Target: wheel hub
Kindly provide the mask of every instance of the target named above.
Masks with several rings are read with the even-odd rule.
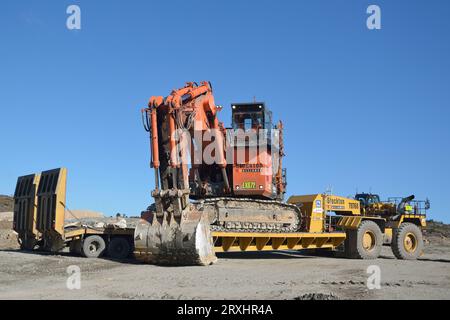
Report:
[[[411,253],[415,251],[417,246],[417,240],[414,234],[412,233],[407,233],[404,239],[404,247],[407,252]]]
[[[375,246],[375,235],[370,231],[366,231],[363,236],[363,242],[362,240],[363,248],[367,251],[371,251]]]
[[[98,249],[99,245],[96,243],[94,242],[89,245],[89,250],[91,253],[95,253]]]

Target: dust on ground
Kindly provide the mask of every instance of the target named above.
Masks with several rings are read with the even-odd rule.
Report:
[[[19,249],[17,234],[12,230],[13,218],[13,212],[0,212],[0,250],[5,249]]]
[[[120,262],[104,259],[88,259],[74,256],[64,253],[57,255],[42,253],[28,253],[18,251],[17,240],[11,229],[12,221],[0,221],[0,299],[255,299],[259,300],[274,299],[319,300],[344,299],[450,299],[450,241],[444,236],[428,236],[424,255],[417,261],[402,261],[395,259],[389,247],[384,247],[381,258],[373,261],[355,260],[328,257],[310,256],[298,251],[260,253],[256,252],[220,254],[218,264],[207,267],[161,267],[142,264],[134,260]],[[372,265],[380,266],[381,276],[381,290],[369,290],[367,286],[368,277],[367,268]],[[81,269],[81,290],[69,290],[66,285],[69,275],[66,268],[75,265]]]

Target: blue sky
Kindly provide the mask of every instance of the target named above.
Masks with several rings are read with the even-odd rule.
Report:
[[[120,212],[135,216],[152,201],[153,176],[148,166],[149,154],[148,138],[141,125],[140,110],[152,95],[164,95],[188,81],[210,80],[214,86],[216,103],[225,106],[221,116],[226,125],[230,125],[230,102],[263,100],[285,124],[289,195],[322,192],[331,185],[335,194],[351,196],[356,190],[380,193],[383,198],[413,194],[422,199],[428,197],[432,200],[431,218],[450,222],[447,199],[450,192],[449,112],[450,88],[450,38],[449,1],[314,0],[306,1],[113,1],[27,1],[2,1],[0,15],[0,193],[12,195],[17,176],[62,166],[68,167],[68,208],[98,210],[108,214]],[[82,13],[82,30],[75,31],[66,29],[66,8],[73,3],[79,5]],[[382,14],[382,30],[369,31],[366,26],[366,8],[371,4],[379,4]]]

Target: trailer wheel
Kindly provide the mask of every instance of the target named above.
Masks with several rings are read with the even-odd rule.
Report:
[[[126,238],[122,237],[114,237],[110,242],[108,246],[108,256],[114,259],[123,259],[127,258],[130,254],[131,252],[131,248],[129,243]]]
[[[97,235],[93,235],[88,237],[83,240],[82,247],[82,252],[85,257],[90,258],[98,258],[104,253],[106,246],[105,242],[103,238]]]
[[[399,228],[394,230],[393,239],[391,246],[392,250],[394,254],[397,259],[408,260],[415,260],[421,255],[424,246],[422,233],[419,227],[412,223],[402,223]]]
[[[380,255],[383,242],[383,235],[379,227],[375,222],[368,220],[363,220],[359,226],[356,230],[347,230],[347,238],[345,244],[345,248],[346,256],[350,258],[370,260],[371,259],[376,259]]]

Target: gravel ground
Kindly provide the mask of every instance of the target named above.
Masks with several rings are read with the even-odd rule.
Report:
[[[89,259],[71,256],[67,254],[56,255],[18,252],[13,233],[6,229],[8,222],[0,222],[0,299],[262,299],[450,299],[450,242],[446,239],[434,238],[426,247],[426,254],[418,261],[400,261],[395,259],[388,247],[383,248],[382,258],[374,261],[353,260],[328,257],[309,256],[298,252],[237,253],[220,254],[218,264],[208,267],[161,267],[142,264],[134,260],[119,262],[103,259]],[[367,269],[371,265],[380,266],[381,276],[381,290],[368,290],[366,283],[368,278]],[[70,290],[65,286],[68,278],[67,268],[74,265],[81,269],[81,290]]]

